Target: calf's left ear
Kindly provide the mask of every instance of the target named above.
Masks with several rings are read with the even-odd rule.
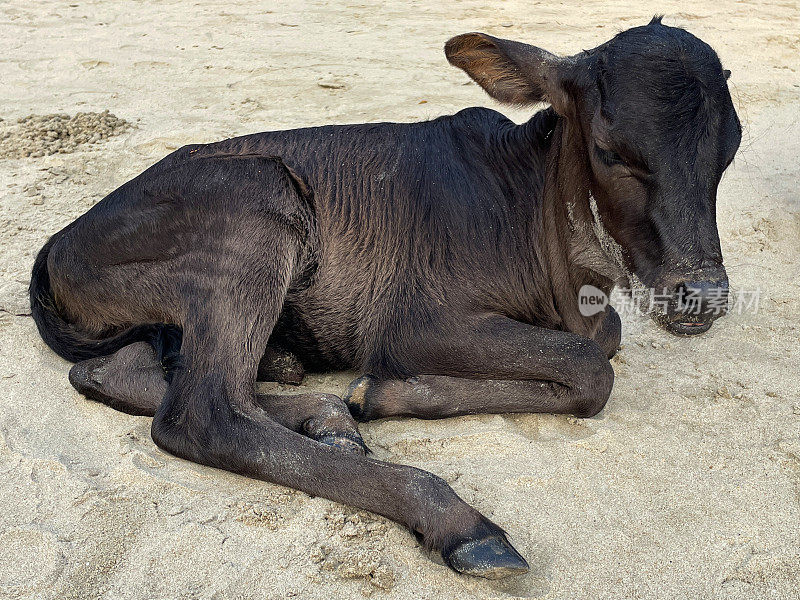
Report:
[[[562,74],[566,67],[565,60],[537,47],[515,41],[500,39],[481,33],[467,33],[452,38],[445,44],[445,54],[451,64],[462,69],[493,98],[507,104],[526,105],[542,102],[550,103],[558,113],[565,114],[567,95],[562,85]]]

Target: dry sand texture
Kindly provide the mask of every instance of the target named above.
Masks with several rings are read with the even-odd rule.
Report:
[[[0,215],[0,597],[5,598],[394,598],[800,598],[800,399],[799,394],[800,156],[800,13],[797,2],[697,0],[691,3],[614,1],[317,2],[146,2],[7,0],[0,7]],[[747,131],[739,156],[720,187],[719,226],[732,286],[737,289],[762,288],[759,312],[725,318],[699,340],[674,339],[643,318],[626,318],[614,393],[604,413],[590,420],[535,415],[466,417],[435,422],[391,420],[363,426],[364,437],[379,458],[425,467],[446,478],[463,497],[505,527],[532,565],[529,576],[497,584],[460,576],[427,558],[411,536],[393,523],[302,493],[190,464],[161,453],[149,439],[149,423],[80,398],[67,384],[67,365],[43,345],[29,316],[25,292],[33,257],[46,238],[113,189],[176,147],[250,132],[337,122],[424,119],[491,101],[443,58],[442,45],[449,36],[474,29],[531,42],[563,54],[594,46],[622,29],[645,22],[657,11],[711,43],[732,72],[731,87]],[[351,374],[308,377],[307,387],[342,392]],[[85,112],[54,155],[15,157],[52,151],[53,131],[68,131],[70,117]],[[100,114],[106,109],[133,127]],[[517,120],[528,112],[505,111]]]

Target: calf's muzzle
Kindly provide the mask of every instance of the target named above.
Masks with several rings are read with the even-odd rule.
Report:
[[[722,270],[714,275],[699,279],[684,279],[675,284],[666,307],[666,311],[655,316],[656,320],[660,322],[667,331],[676,335],[687,336],[696,335],[708,331],[715,320],[727,313],[729,300],[729,285],[726,273]]]

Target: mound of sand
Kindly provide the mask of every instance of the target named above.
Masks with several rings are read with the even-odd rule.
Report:
[[[132,127],[130,123],[105,110],[101,112],[79,112],[72,116],[65,114],[30,115],[18,119],[14,125],[4,127],[0,124],[0,158],[35,158],[60,153],[72,153],[82,145],[100,142],[127,131]]]

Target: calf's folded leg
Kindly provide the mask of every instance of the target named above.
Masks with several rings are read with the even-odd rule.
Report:
[[[111,355],[88,359],[75,364],[70,370],[69,379],[74,388],[88,398],[105,404],[115,409],[129,414],[153,417],[167,390],[167,384],[164,371],[152,346],[146,342],[138,342],[124,347]]]
[[[163,449],[185,459],[290,487],[380,514],[404,525],[417,534],[428,548],[439,551],[450,566],[458,571],[491,578],[502,577],[527,571],[527,563],[511,545],[502,530],[460,499],[445,481],[431,473],[407,466],[386,463],[317,443],[286,428],[270,419],[256,401],[252,391],[257,369],[257,350],[262,350],[277,314],[264,314],[256,305],[260,297],[252,305],[252,312],[237,315],[234,307],[217,307],[212,314],[193,317],[184,327],[183,356],[153,421],[152,434],[154,441]],[[246,348],[244,355],[218,352],[218,348]]]
[[[401,379],[379,379],[366,374],[352,383],[345,399],[356,418],[362,422],[392,416],[404,416],[428,419],[444,418],[470,414],[491,413],[538,413],[571,414],[581,417],[590,417],[601,410],[605,402],[601,397],[581,397],[562,384],[554,382],[535,380],[531,381],[517,380],[475,379],[437,375],[422,375]]]
[[[614,308],[609,305],[606,309],[606,313],[600,328],[593,338],[596,343],[603,349],[609,359],[613,358],[616,354],[620,346],[622,329],[621,320],[619,315]]]
[[[385,463],[311,440],[269,418],[254,393],[258,366],[295,276],[304,273],[307,247],[315,225],[299,182],[277,161],[238,156],[197,158],[141,177],[109,200],[105,211],[97,211],[62,241],[64,249],[56,266],[82,264],[81,278],[63,275],[59,280],[62,299],[80,299],[69,306],[76,319],[99,331],[114,325],[165,321],[182,328],[181,356],[154,415],[151,432],[154,442],[165,451],[191,461],[283,485],[383,515],[408,527],[430,548],[439,551],[450,566],[462,572],[493,578],[527,571],[527,564],[510,544],[501,529],[459,498],[442,478],[412,467]],[[121,402],[120,407],[149,410],[158,394],[151,390],[148,402]],[[130,206],[143,206],[140,227],[130,227]],[[137,367],[136,373],[164,383],[155,371],[136,362],[128,357]],[[126,209],[109,220],[116,207]]]
[[[354,381],[344,398],[356,420],[365,421],[392,416],[413,416],[423,418],[441,418],[467,414],[528,412],[539,413],[566,413],[584,417],[594,416],[603,408],[611,392],[614,374],[605,352],[595,341],[574,334],[535,327],[497,315],[464,320],[465,326],[447,328],[421,346],[426,348],[403,365],[408,371],[419,375],[404,379],[380,379],[368,374]]]
[[[357,424],[342,399],[335,395],[324,393],[279,395],[275,394],[268,395],[256,394],[256,403],[270,419],[292,431],[301,433],[316,441],[351,452],[365,454],[368,450],[357,428]]]
[[[139,342],[124,347],[112,355],[82,361],[73,366],[69,374],[70,383],[81,393],[87,397],[129,414],[153,417],[166,394],[168,386],[163,369],[150,343]],[[256,394],[255,400],[259,407],[274,421],[293,431],[304,434],[314,440],[352,452],[364,454],[367,450],[356,424],[343,401],[333,394],[308,393],[306,394],[278,395]],[[260,374],[265,362],[262,358],[259,367]]]

